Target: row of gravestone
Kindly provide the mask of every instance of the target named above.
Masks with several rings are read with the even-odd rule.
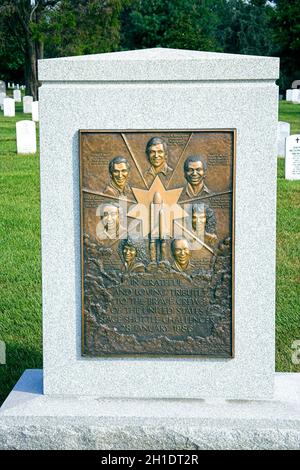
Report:
[[[23,85],[16,84],[16,85],[13,83],[8,83],[7,88],[10,89],[15,89],[24,91],[26,87]],[[6,93],[6,85],[5,81],[1,80],[0,81],[0,92],[2,92]]]
[[[294,103],[299,103],[300,105],[300,80],[296,80],[292,82],[291,89],[286,90],[286,101],[290,101]]]
[[[38,105],[38,101],[33,101],[32,96],[23,96],[23,110],[24,114],[32,113],[32,121],[28,120],[23,120],[16,123],[16,131],[17,153],[20,154],[27,154],[36,153],[37,149],[36,136],[36,124],[39,120]],[[4,81],[0,81],[0,102],[1,108],[4,112],[5,117],[15,117],[15,102],[22,102],[22,97],[21,92],[25,87],[21,86],[8,86],[8,88],[17,88],[13,90],[13,98],[7,97],[6,94],[6,86]]]
[[[25,85],[22,85],[11,83],[8,82],[7,88],[10,89],[16,89],[20,90],[19,89],[23,91],[26,89]]]
[[[0,92],[0,102],[1,110],[3,110],[5,117],[15,117],[15,102],[22,102],[21,93],[19,90],[14,90],[14,94],[14,98],[7,97],[3,92]],[[26,114],[32,113],[32,121],[39,122],[38,101],[33,101],[33,98],[30,96],[23,96],[23,113]],[[20,94],[15,93],[15,92],[19,92]]]
[[[287,90],[286,91],[286,101],[291,101],[291,102],[300,104],[300,89],[289,89]]]

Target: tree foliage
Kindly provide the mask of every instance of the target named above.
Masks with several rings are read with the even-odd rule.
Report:
[[[54,57],[86,54],[151,47],[166,47],[260,55],[279,55],[281,59],[281,74],[280,85],[285,88],[289,86],[291,81],[300,77],[300,0],[115,0],[0,0],[0,74],[3,78],[14,80],[23,75],[27,86],[27,92],[37,97],[38,88],[37,73],[37,59],[45,57]]]
[[[38,95],[38,85],[37,62],[41,58],[69,55],[87,54],[97,52],[104,52],[116,50],[119,46],[120,26],[119,16],[122,10],[129,0],[14,0],[0,0],[0,41],[2,45],[0,52],[0,62],[7,59],[9,52],[9,44],[15,52],[21,51],[16,57],[22,58],[22,62],[27,92],[36,99]],[[20,65],[20,60],[16,64],[12,64],[11,70],[16,74],[17,69]],[[0,67],[0,72],[3,76],[6,68]]]
[[[36,99],[38,96],[38,84],[37,63],[38,59],[43,58],[44,51],[45,29],[47,26],[47,19],[52,9],[60,3],[59,0],[17,0],[13,1],[9,0],[0,0],[0,17],[1,35],[15,51],[22,50],[25,83],[27,91]],[[8,53],[6,43],[1,44],[5,46],[1,51],[0,59]]]
[[[272,33],[274,48],[274,55],[280,56],[281,60],[281,70],[280,85],[282,89],[286,89],[290,87],[293,80],[300,79],[300,0],[277,0],[272,15]]]
[[[224,52],[254,55],[268,55],[272,53],[270,19],[272,7],[263,0],[253,0],[246,2],[242,0],[226,0],[218,2],[216,9],[220,20],[216,33],[219,42]]]
[[[122,17],[122,47],[126,49],[130,49],[152,47],[165,47],[200,50],[218,50],[218,45],[214,34],[217,18],[213,10],[214,1],[210,0],[203,1],[179,0],[137,0],[132,3],[130,7],[125,10]]]
[[[128,0],[108,0],[104,1],[94,0],[65,0],[60,2],[59,6],[53,13],[49,22],[48,33],[48,40],[46,44],[46,53],[48,57],[52,57],[78,55],[113,51],[119,49],[120,35],[120,15],[125,5],[129,4]]]

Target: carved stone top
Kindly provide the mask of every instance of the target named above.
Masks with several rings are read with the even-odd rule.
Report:
[[[39,60],[39,80],[44,81],[55,81],[59,80],[78,81],[170,81],[186,80],[196,81],[207,80],[211,81],[222,80],[242,80],[277,79],[279,75],[279,59],[272,57],[242,55],[160,48],[138,50],[50,59]]]

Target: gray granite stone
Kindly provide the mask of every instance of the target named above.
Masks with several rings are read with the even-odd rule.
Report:
[[[100,81],[107,81],[111,82],[120,81],[132,82],[141,81],[199,81],[206,80],[210,82],[228,80],[275,80],[279,74],[279,62],[278,58],[193,51],[173,49],[154,48],[149,49],[111,53],[51,59],[46,59],[39,62],[39,79],[43,81],[75,81],[79,82]]]
[[[94,397],[50,397],[42,394],[42,370],[28,370],[24,374],[0,410],[0,449],[162,449],[166,450],[229,449],[300,449],[300,374],[276,374],[274,399],[259,401],[192,400],[134,399],[101,399]]]
[[[163,398],[195,398],[218,397],[233,399],[265,398],[272,396],[274,371],[275,254],[276,176],[278,88],[275,84],[278,70],[278,59],[163,50],[156,50],[41,61],[39,66],[41,83],[40,97],[41,179],[44,354],[44,390],[47,395],[92,395],[100,397]],[[231,359],[175,358],[109,358],[89,359],[81,357],[81,291],[78,129],[237,129],[236,169],[235,282],[235,357]],[[113,77],[105,70],[115,56],[120,71]],[[140,82],[132,82],[133,77]]]

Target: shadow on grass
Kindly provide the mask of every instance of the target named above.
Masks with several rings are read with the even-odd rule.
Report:
[[[16,384],[25,370],[28,369],[42,368],[42,351],[35,348],[25,347],[19,344],[13,343],[6,343],[6,365],[0,365],[0,406]]]

